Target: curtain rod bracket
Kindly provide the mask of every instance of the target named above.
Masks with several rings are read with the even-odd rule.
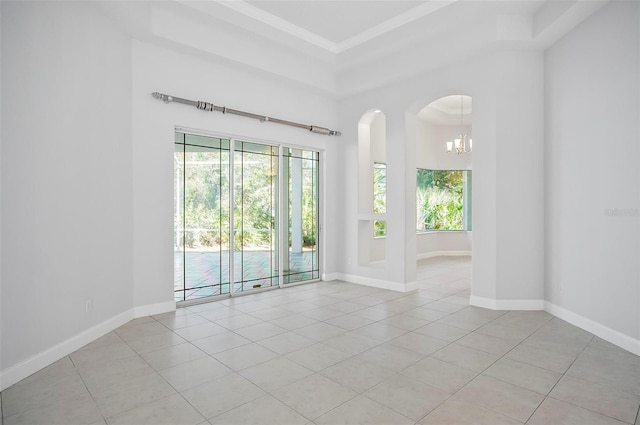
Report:
[[[152,95],[155,99],[161,100],[165,103],[169,103],[174,102],[194,106],[198,109],[206,111],[217,111],[227,115],[227,113],[257,119],[261,122],[271,122],[305,129],[311,132],[324,135],[333,136],[340,136],[341,132],[322,127],[311,125],[307,125],[275,118],[271,118],[267,116],[263,116],[244,111],[227,108],[226,106],[217,106],[211,103],[202,101],[194,101],[157,92],[153,92]]]

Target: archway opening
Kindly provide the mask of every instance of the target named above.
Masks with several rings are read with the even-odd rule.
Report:
[[[414,139],[415,143],[416,191],[416,239],[417,277],[418,287],[432,287],[438,284],[446,285],[448,290],[463,290],[454,293],[467,297],[471,282],[471,272],[473,215],[473,168],[472,97],[465,95],[456,94],[438,98],[416,112]]]

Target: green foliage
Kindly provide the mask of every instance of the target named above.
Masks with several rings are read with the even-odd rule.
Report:
[[[373,224],[374,226],[374,237],[379,237],[386,236],[386,221],[378,220],[374,220]]]
[[[373,213],[380,214],[386,213],[386,164],[382,163],[374,163],[373,172],[373,190],[374,194],[373,205]],[[386,236],[386,221],[376,220],[373,223],[374,237],[381,237]]]
[[[230,237],[230,209],[229,150],[207,149],[207,152],[177,152],[176,157],[178,164],[175,168],[175,180],[179,185],[174,192],[181,198],[176,200],[175,229],[186,229],[184,235],[179,234],[176,243],[181,245],[183,235],[185,247],[193,249],[229,249]],[[235,152],[236,162],[234,168],[235,191],[234,220],[234,249],[250,248],[275,249],[278,190],[277,179],[277,156],[248,152]],[[303,242],[305,246],[312,246],[316,244],[317,222],[317,162],[309,159],[303,159],[302,192],[302,214]]]
[[[417,231],[434,230],[463,230],[463,171],[429,170],[418,169],[417,174],[416,204],[417,210]]]
[[[302,231],[303,245],[309,247],[316,246],[317,219],[318,206],[317,203],[317,181],[318,177],[317,172],[317,162],[307,159],[302,159],[303,171],[302,194]]]
[[[374,177],[373,185],[374,193],[374,198],[373,213],[386,213],[386,164],[380,163],[374,163],[374,169],[373,167]]]

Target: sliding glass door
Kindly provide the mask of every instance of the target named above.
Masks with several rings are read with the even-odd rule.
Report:
[[[234,151],[234,292],[242,292],[253,289],[278,286],[278,246],[277,237],[278,197],[278,147],[240,141],[236,141]]]
[[[230,268],[229,250],[230,236],[230,185],[229,176],[230,140],[207,137],[176,133],[174,172],[175,181],[174,252],[174,268],[176,301],[230,293]]]
[[[237,293],[319,278],[318,234],[319,230],[318,206],[319,153],[314,151],[176,132],[174,175],[175,179],[174,261],[176,302],[217,295]]]
[[[285,187],[283,197],[286,208],[287,232],[288,244],[284,252],[283,264],[287,264],[284,271],[284,284],[319,278],[318,253],[317,239],[319,230],[318,213],[318,189],[319,153],[313,151],[289,148],[284,148],[283,153],[284,157],[282,178],[284,179]]]

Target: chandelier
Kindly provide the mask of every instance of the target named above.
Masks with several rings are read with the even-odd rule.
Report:
[[[460,96],[460,103],[461,107],[460,118],[460,133],[457,138],[452,141],[447,141],[446,144],[447,152],[452,152],[454,147],[456,153],[459,154],[467,153],[472,151],[472,140],[470,137],[468,140],[468,149],[467,146],[467,136],[464,132],[463,116],[464,112],[463,107],[463,96]]]

